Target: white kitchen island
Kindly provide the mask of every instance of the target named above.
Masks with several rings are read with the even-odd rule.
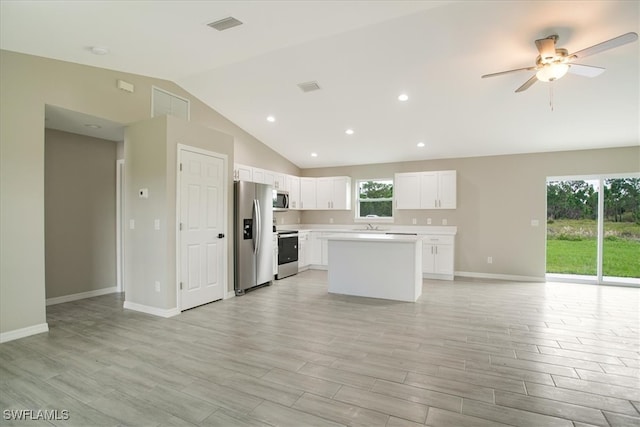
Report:
[[[328,242],[328,291],[332,293],[402,301],[415,302],[422,294],[422,239],[415,235],[379,234],[336,234],[325,237]]]

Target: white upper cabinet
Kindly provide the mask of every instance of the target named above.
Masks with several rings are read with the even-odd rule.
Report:
[[[396,209],[420,209],[421,177],[420,178],[421,173],[400,173],[395,174],[394,185],[394,189],[395,205]]]
[[[249,166],[238,164],[234,164],[234,181],[253,181],[253,168]]]
[[[286,175],[280,173],[274,172],[274,176],[273,183],[274,189],[279,189],[283,190],[286,189]]]
[[[331,203],[331,208],[339,210],[351,210],[351,177],[332,177],[332,183],[333,197]]]
[[[456,171],[430,171],[426,172],[408,173],[395,174],[394,190],[396,202],[396,209],[456,209]]]
[[[285,175],[285,189],[289,194],[289,209],[297,210],[300,209],[300,178],[295,176],[289,175]]]
[[[300,178],[300,209],[316,209],[316,178]]]
[[[421,195],[420,200],[422,209],[456,209],[456,171],[439,171],[437,172],[423,172],[421,175]]]
[[[351,188],[351,177],[323,177],[321,178],[317,178],[316,209],[329,210],[347,210],[351,208],[351,202],[350,198]]]
[[[248,181],[270,185],[275,189],[281,189],[289,192],[289,209],[296,210],[310,210],[314,209],[331,210],[351,210],[351,178],[345,176],[341,177],[303,178],[235,163],[233,177],[234,181]]]

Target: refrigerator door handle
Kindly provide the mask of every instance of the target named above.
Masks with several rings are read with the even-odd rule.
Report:
[[[253,233],[252,237],[253,249],[253,253],[256,254],[257,252],[258,245],[257,244],[257,236],[259,236],[258,227],[259,216],[258,209],[258,204],[257,206],[258,201],[254,199],[253,202],[252,212],[253,220]]]
[[[261,216],[261,212],[259,200],[254,200],[256,214],[256,218],[254,222],[257,227],[256,230],[256,238],[254,242],[255,246],[254,249],[254,253],[258,254],[257,253],[260,247],[261,243],[262,224],[261,223],[262,219]]]

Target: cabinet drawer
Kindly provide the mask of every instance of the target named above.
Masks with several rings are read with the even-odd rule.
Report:
[[[454,236],[442,235],[426,235],[424,236],[423,237],[423,244],[434,244],[449,245],[453,245],[455,237]]]

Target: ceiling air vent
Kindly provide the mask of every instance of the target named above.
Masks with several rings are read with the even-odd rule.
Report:
[[[318,83],[314,81],[310,81],[312,82],[307,82],[298,84],[297,86],[304,92],[310,92],[315,91],[321,89]]]
[[[242,22],[232,17],[228,17],[208,24],[207,25],[219,31],[223,31],[243,24]]]

